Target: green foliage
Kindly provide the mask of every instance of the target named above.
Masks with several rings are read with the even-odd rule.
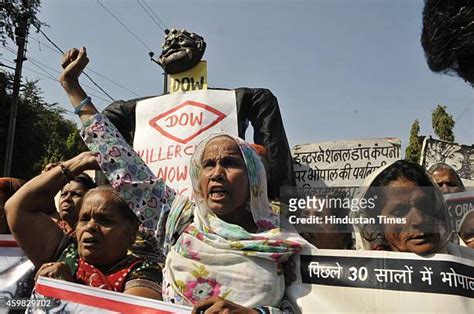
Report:
[[[38,0],[19,1],[13,0],[0,0],[0,41],[4,46],[8,37],[10,39],[15,42],[15,35],[24,35],[22,34],[15,34],[16,25],[17,27],[21,20],[27,18],[28,20],[28,24],[31,24],[38,28],[45,24],[39,21],[36,17],[40,7],[42,1]]]
[[[418,118],[413,122],[410,133],[409,144],[406,149],[405,154],[405,159],[413,162],[418,163],[420,159],[421,153],[421,147],[419,139],[420,126]]]
[[[35,81],[31,82],[27,81],[21,94],[18,105],[18,109],[13,156],[12,161],[11,176],[26,179],[36,176],[49,163],[68,159],[76,155],[80,152],[87,149],[80,138],[75,124],[61,115],[65,112],[56,104],[48,104],[42,99],[40,90],[37,86]],[[0,164],[2,171],[5,156],[9,114],[11,99],[9,91],[4,85],[0,87],[0,97],[5,96],[0,109]],[[3,73],[0,77],[0,83],[8,81]]]
[[[435,133],[440,139],[445,141],[454,142],[455,139],[453,131],[454,126],[455,122],[452,116],[446,112],[446,106],[438,105],[436,109],[432,113],[432,126]]]

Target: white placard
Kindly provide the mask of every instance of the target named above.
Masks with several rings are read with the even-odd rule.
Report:
[[[401,142],[399,138],[380,138],[376,139],[352,140],[343,141],[325,142],[309,144],[295,145],[292,150],[293,163],[297,187],[310,187],[315,188],[326,187],[347,187],[360,186],[365,178],[378,168],[384,165],[389,164],[401,158],[400,150]]]
[[[224,132],[234,135],[238,135],[235,91],[205,90],[206,91],[179,92],[148,99],[138,102],[136,108],[136,128],[133,147],[157,176],[165,180],[168,185],[176,190],[178,194],[192,197],[192,188],[189,175],[189,162],[197,144],[210,134]]]
[[[286,297],[293,305],[297,313],[457,313],[474,314],[474,261],[465,258],[444,254],[437,254],[425,257],[410,253],[374,251],[328,250],[308,250],[302,252],[301,257],[294,260],[301,271],[297,272],[297,279],[286,291]]]

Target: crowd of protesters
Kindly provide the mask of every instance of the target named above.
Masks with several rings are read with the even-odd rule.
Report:
[[[236,310],[244,312],[277,311],[287,286],[294,278],[291,260],[305,245],[313,248],[382,250],[415,253],[422,256],[438,253],[446,253],[470,258],[473,254],[454,244],[448,209],[442,193],[461,192],[465,189],[458,175],[446,164],[437,164],[427,170],[417,164],[401,160],[381,168],[367,178],[363,185],[369,187],[361,197],[368,198],[379,192],[375,209],[356,212],[362,217],[386,216],[404,218],[404,223],[377,226],[357,224],[341,233],[330,229],[331,225],[299,235],[289,223],[279,216],[280,211],[267,197],[267,171],[265,149],[224,133],[215,135],[200,143],[190,161],[194,200],[178,195],[153,173],[127,143],[109,119],[98,112],[79,84],[78,77],[88,62],[85,48],[68,50],[64,58],[61,82],[83,124],[81,135],[90,150],[69,160],[48,166],[42,174],[27,182],[15,193],[21,183],[13,179],[4,179],[5,200],[9,198],[5,210],[9,228],[25,253],[38,269],[37,276],[51,277],[105,289],[192,306],[197,310]],[[83,173],[88,170],[101,170],[111,185],[96,187],[91,178]],[[464,229],[460,234],[467,245],[472,245],[472,215],[467,215],[463,222]],[[59,191],[59,204],[57,212],[51,210],[51,205]],[[135,251],[137,238],[148,243]],[[307,208],[307,216],[315,208]]]

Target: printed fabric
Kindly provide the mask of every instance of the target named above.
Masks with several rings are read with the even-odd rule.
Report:
[[[153,231],[158,243],[162,243],[164,234],[164,225],[168,214],[175,196],[174,191],[166,186],[163,180],[156,178],[152,172],[133,149],[128,145],[122,136],[112,123],[103,115],[97,114],[88,121],[84,126],[81,132],[81,136],[88,147],[92,152],[96,153],[96,158],[102,170],[114,189],[117,190],[128,204],[130,209],[135,213],[144,228]]]
[[[304,240],[292,230],[279,228],[279,215],[271,210],[266,191],[266,177],[264,167],[255,151],[245,142],[229,135],[239,146],[246,165],[249,180],[250,198],[247,207],[259,229],[256,233],[250,233],[241,227],[221,220],[208,208],[204,199],[198,195],[198,180],[202,170],[201,161],[206,144],[212,139],[223,134],[214,135],[199,144],[191,162],[191,178],[196,195],[196,201],[192,202],[187,198],[175,195],[160,178],[156,178],[140,158],[125,141],[109,120],[103,115],[97,114],[86,123],[81,134],[90,150],[96,153],[99,164],[114,188],[121,193],[143,224],[157,235],[160,248],[166,255],[166,263],[163,272],[163,301],[189,305],[213,296],[218,296],[247,307],[278,306],[285,289],[283,272],[281,264],[299,251]],[[164,223],[166,228],[160,229]]]
[[[58,261],[67,264],[71,270],[76,282],[92,287],[119,292],[123,292],[127,283],[138,279],[147,281],[147,287],[149,288],[154,286],[156,291],[160,289],[160,285],[156,283],[162,281],[162,276],[160,267],[156,264],[142,259],[142,258],[132,255],[128,255],[122,260],[106,271],[102,271],[93,265],[89,264],[78,255],[77,245],[75,240],[72,237],[69,243],[62,253]]]

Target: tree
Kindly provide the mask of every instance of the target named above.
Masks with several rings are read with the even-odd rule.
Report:
[[[454,142],[455,139],[453,131],[454,126],[455,122],[452,116],[446,112],[446,106],[438,105],[436,109],[432,113],[432,126],[435,133],[439,138],[439,139],[450,142]]]
[[[12,39],[10,40],[15,41],[15,30],[19,23],[21,19],[28,18],[29,20],[28,22],[37,28],[39,28],[45,24],[39,21],[36,17],[38,12],[41,4],[41,0],[31,0],[23,1],[7,0],[2,0],[0,3],[0,42],[5,46],[7,38]]]
[[[41,98],[41,91],[37,85],[37,81],[26,81],[20,96],[19,102],[13,155],[11,176],[25,179],[29,179],[40,173],[44,166],[50,162],[55,162],[68,159],[86,149],[79,135],[75,123],[62,117],[65,111],[56,104],[48,104]],[[8,87],[8,74],[0,73],[0,96],[3,105],[0,109],[0,164],[3,168],[5,154],[9,113],[8,108],[11,102],[11,91]]]
[[[410,133],[409,144],[406,149],[405,154],[405,159],[413,162],[418,163],[421,155],[421,147],[419,139],[420,126],[418,118],[413,122]]]

